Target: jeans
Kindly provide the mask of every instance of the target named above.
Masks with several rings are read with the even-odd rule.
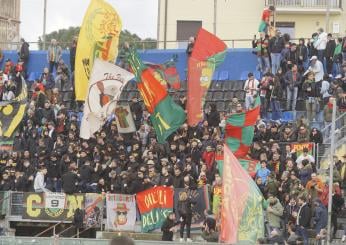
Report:
[[[260,96],[261,103],[260,108],[260,114],[262,119],[266,119],[267,117],[268,106],[268,102],[267,98],[263,97],[265,96]]]
[[[271,53],[272,69],[272,73],[275,74],[276,74],[278,70],[280,67],[281,58],[281,54],[279,53]]]
[[[246,95],[245,100],[245,109],[248,110],[251,108],[254,102],[254,97],[250,95]]]
[[[317,98],[313,97],[307,97],[309,98],[305,101],[306,103],[307,118],[309,122],[316,119],[317,103],[318,103]]]
[[[298,89],[299,88],[295,87],[291,90],[288,86],[286,89],[287,102],[286,105],[286,109],[289,111],[292,106],[292,110],[295,111],[296,107],[297,97],[298,93]]]
[[[282,118],[281,108],[280,103],[280,101],[276,99],[272,99],[270,102],[270,106],[272,111],[272,120],[278,120]]]
[[[50,61],[49,64],[49,72],[52,73],[53,73],[54,67],[55,69],[56,70],[57,70],[58,64],[57,62]]]
[[[306,245],[308,245],[308,235],[306,230],[307,229],[301,226],[297,226],[296,229],[298,230],[296,230],[298,235],[302,237],[304,242],[303,244]]]
[[[318,50],[317,56],[318,60],[322,62],[324,69],[325,72],[325,65],[326,65],[324,53],[325,53],[325,50]]]
[[[190,238],[190,232],[192,219],[192,215],[190,214],[191,215],[182,216],[183,220],[180,225],[180,238],[184,238],[184,229],[186,225],[186,227],[187,238]]]
[[[257,58],[258,64],[258,70],[263,74],[267,73],[268,71],[269,73],[270,68],[270,64],[269,57],[258,56]]]
[[[61,192],[61,181],[60,179],[54,180],[53,178],[49,178],[48,176],[46,184],[47,189],[51,190],[53,192]]]

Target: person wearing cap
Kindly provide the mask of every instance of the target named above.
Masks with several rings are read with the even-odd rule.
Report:
[[[319,60],[318,60],[317,56],[312,56],[310,60],[310,65],[309,67],[304,74],[304,76],[311,72],[313,72],[315,76],[315,81],[318,82],[322,81],[324,76],[324,70],[323,63]]]
[[[291,69],[285,73],[284,78],[286,89],[286,100],[287,98],[286,106],[286,110],[291,110],[295,111],[296,107],[298,92],[298,87],[301,83],[302,79],[302,77],[299,71],[298,70],[298,66],[294,64],[293,64]]]
[[[244,85],[244,89],[246,93],[245,98],[245,106],[246,110],[249,110],[252,106],[254,103],[255,97],[256,97],[258,92],[259,82],[254,76],[254,74],[250,72],[248,75],[248,79],[246,81]]]
[[[281,34],[280,31],[277,30],[274,37],[271,38],[269,44],[270,55],[271,55],[272,68],[271,72],[275,75],[278,71],[280,67],[281,59],[281,53],[284,48],[284,40],[282,36],[281,38]]]

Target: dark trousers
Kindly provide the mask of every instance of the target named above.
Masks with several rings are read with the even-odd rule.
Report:
[[[266,119],[267,117],[268,105],[268,101],[266,97],[260,96],[261,105],[260,106],[260,114],[262,119]]]
[[[332,74],[333,70],[333,57],[326,57],[326,69],[328,74]]]
[[[54,67],[55,69],[56,70],[57,70],[58,64],[57,62],[50,61],[49,64],[49,72],[52,73],[53,73]]]
[[[337,214],[333,212],[332,211],[331,220],[331,225],[333,228],[333,238],[335,237],[338,229],[337,218]]]
[[[302,244],[307,245],[308,245],[308,236],[306,228],[299,226],[297,226],[297,234],[303,238],[304,243]]]
[[[187,216],[182,216],[183,220],[180,225],[180,237],[183,238],[184,236],[184,229],[186,225],[186,227],[187,238],[190,238],[190,232],[192,219],[192,215],[185,215]]]

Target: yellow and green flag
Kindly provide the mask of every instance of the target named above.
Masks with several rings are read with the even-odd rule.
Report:
[[[122,25],[120,17],[112,6],[103,0],[91,0],[91,2],[84,17],[83,23],[80,30],[77,47],[75,65],[75,90],[76,100],[80,101],[84,101],[86,97],[88,86],[88,82],[95,58],[115,63],[118,51],[118,43]]]

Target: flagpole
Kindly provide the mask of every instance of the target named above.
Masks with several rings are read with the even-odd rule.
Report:
[[[332,120],[331,131],[331,140],[330,155],[329,164],[330,162],[329,169],[329,186],[328,205],[328,215],[327,234],[327,244],[329,245],[332,237],[331,236],[331,225],[332,205],[332,197],[333,177],[333,172],[334,166],[333,157],[335,150],[335,133],[336,113],[336,100],[334,97],[332,102],[333,104]],[[333,228],[336,229],[336,227]]]
[[[214,17],[213,30],[213,34],[216,35],[216,31],[217,19],[217,0],[214,0]]]
[[[44,0],[44,9],[43,24],[43,50],[47,49],[46,48],[46,21],[47,5],[47,0]]]

